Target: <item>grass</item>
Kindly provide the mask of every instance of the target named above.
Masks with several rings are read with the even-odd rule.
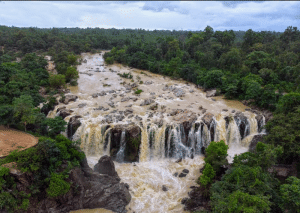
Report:
[[[137,89],[134,93],[138,95],[139,94],[142,92],[143,92],[143,90]]]

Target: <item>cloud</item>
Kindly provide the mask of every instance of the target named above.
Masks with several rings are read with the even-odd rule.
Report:
[[[214,30],[246,30],[251,29],[257,31],[261,29],[268,29],[278,31],[283,31],[289,26],[295,26],[300,28],[299,23],[300,13],[299,15],[300,2],[280,1],[264,1],[260,2],[252,1],[228,1],[224,2],[216,1],[170,1],[166,2],[162,1],[148,1],[144,2],[132,1],[123,2],[121,1],[114,2],[108,1],[77,1],[71,2],[67,1],[63,2],[56,1],[52,2],[37,1],[33,2],[12,2],[8,1],[0,6],[0,18],[1,24],[9,26],[26,27],[39,27],[43,28],[58,27],[71,27],[130,28],[140,28],[153,30],[156,29],[179,30],[183,29],[202,30],[208,25],[214,28]]]

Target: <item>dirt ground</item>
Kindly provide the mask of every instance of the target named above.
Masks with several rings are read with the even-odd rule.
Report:
[[[10,152],[14,150],[19,149],[20,151],[31,147],[37,144],[38,142],[38,138],[24,132],[19,131],[12,129],[5,128],[4,126],[0,126],[0,157],[2,157],[7,156]]]

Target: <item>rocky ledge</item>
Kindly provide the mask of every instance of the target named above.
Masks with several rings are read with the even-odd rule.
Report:
[[[67,180],[68,182],[72,183],[71,188],[67,194],[54,198],[30,198],[30,204],[26,212],[31,213],[62,213],[69,212],[73,210],[103,208],[119,213],[123,213],[127,212],[125,208],[127,204],[129,204],[131,197],[128,184],[120,182],[120,178],[115,170],[114,164],[110,157],[104,155],[95,166],[95,172],[88,165],[86,157],[81,163],[81,166],[72,169]],[[25,191],[26,193],[30,193],[28,188],[35,178],[26,173],[23,173],[15,169],[11,168],[10,173],[15,179],[18,191]],[[62,167],[67,165],[62,164]]]

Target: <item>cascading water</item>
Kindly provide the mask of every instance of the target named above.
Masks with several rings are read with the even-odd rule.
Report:
[[[113,110],[122,111],[123,115],[128,103],[120,101],[124,94],[117,79],[104,81],[103,79],[110,78],[114,75],[119,78],[118,74],[106,72],[93,73],[93,77],[86,75],[80,75],[79,85],[83,85],[81,90],[77,88],[72,91],[77,91],[78,101],[64,106],[75,111],[77,115],[82,115],[80,127],[76,131],[71,140],[75,141],[81,138],[81,148],[87,156],[88,162],[92,169],[102,155],[112,155],[116,168],[121,180],[129,184],[129,189],[132,196],[132,200],[127,209],[131,212],[170,212],[175,213],[184,212],[181,200],[190,190],[190,186],[196,185],[196,180],[200,174],[198,169],[204,164],[202,151],[209,145],[212,140],[217,141],[223,140],[229,147],[229,161],[232,161],[234,155],[247,151],[253,135],[257,134],[265,122],[263,117],[258,125],[254,114],[249,112],[235,113],[229,111],[223,112],[215,108],[226,108],[206,98],[201,91],[195,91],[192,95],[198,94],[197,100],[215,116],[210,119],[204,118],[202,111],[197,111],[198,116],[191,123],[184,123],[186,119],[179,121],[168,115],[170,111],[165,113],[150,111],[155,114],[152,119],[162,118],[163,122],[159,125],[148,117],[147,121],[143,113],[146,109],[140,105],[143,98],[148,98],[147,87],[152,85],[142,85],[144,91],[139,98],[136,103],[132,102],[132,113],[143,117],[141,122],[135,124],[139,129],[139,133],[133,134],[135,139],[140,138],[140,144],[137,149],[138,156],[135,163],[129,163],[128,148],[134,146],[132,138],[128,136],[131,132],[126,128],[134,122],[128,116],[122,121],[112,118],[111,122],[105,122],[105,116],[113,115]],[[179,104],[183,105],[187,102],[183,109],[196,100],[193,96],[189,94],[192,98],[187,101],[182,96],[183,100],[168,100],[156,98],[156,102],[160,105],[166,105],[172,109]],[[99,93],[99,89],[92,85],[99,85],[99,79],[111,85],[110,90],[116,90],[104,96],[92,98],[92,94]],[[115,101],[115,108],[110,111],[101,111],[92,109],[108,103],[109,99]],[[165,85],[165,79],[161,79],[162,84],[155,83],[149,92],[161,92]],[[185,178],[174,177],[174,173],[180,173],[184,168],[191,171]],[[58,116],[57,110],[60,105],[48,113],[48,118]],[[89,105],[84,108],[78,108],[79,99]],[[83,65],[84,71],[89,69],[89,62]],[[163,191],[162,186],[166,187],[169,191]],[[119,97],[111,97],[118,92]],[[152,76],[147,80],[152,80],[156,77]],[[65,120],[71,119],[69,115]],[[179,158],[183,158],[175,163]]]
[[[121,140],[120,145],[121,145],[116,157],[117,162],[123,162],[124,160],[124,153],[126,145],[125,136],[125,130],[123,130],[121,134]]]

